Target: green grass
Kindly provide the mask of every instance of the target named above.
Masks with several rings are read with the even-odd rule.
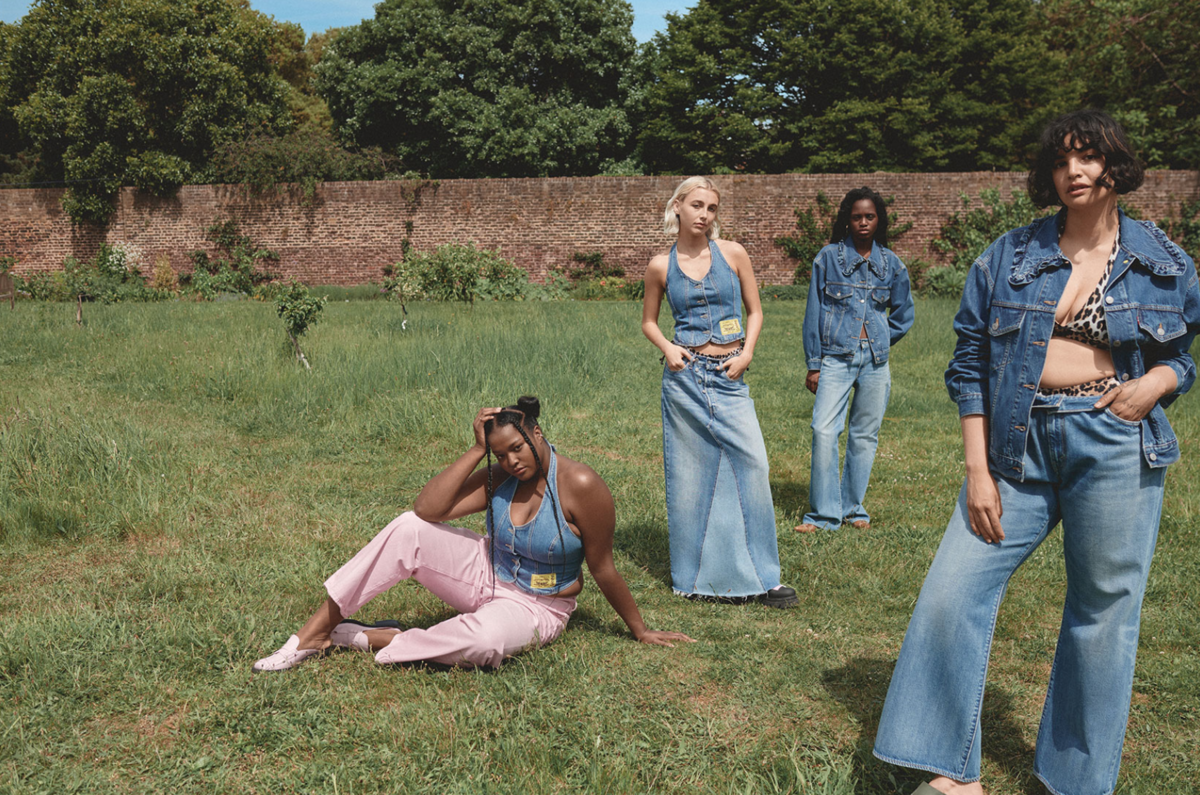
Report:
[[[951,509],[961,477],[958,423],[940,376],[952,346],[950,301],[920,301],[916,328],[893,352],[893,391],[870,494],[873,529],[801,536],[790,532],[806,506],[811,395],[803,388],[802,301],[767,303],[765,330],[749,378],[770,455],[785,579],[797,588],[802,604],[790,612],[688,603],[670,596],[662,473],[658,357],[640,333],[635,302],[414,305],[404,331],[398,306],[383,301],[332,301],[304,344],[314,370],[295,365],[272,305],[249,302],[89,306],[81,329],[68,305],[27,304],[0,314],[0,792],[907,793],[921,777],[874,761],[869,752],[887,683],[917,591]],[[564,454],[591,464],[611,485],[618,506],[617,561],[651,626],[685,631],[701,642],[671,650],[636,645],[594,586],[585,590],[569,629],[556,643],[489,674],[419,668],[379,669],[368,655],[341,652],[282,675],[251,675],[251,662],[281,644],[323,597],[319,583],[394,515],[408,508],[422,484],[465,447],[475,410],[533,392],[543,399],[545,430]],[[1185,456],[1169,475],[1166,506],[1144,613],[1137,679],[1119,793],[1184,792],[1200,788],[1200,666],[1195,583],[1200,580],[1200,500],[1196,495],[1200,399],[1190,395],[1170,410]],[[1029,769],[1065,584],[1056,533],[1017,575],[1000,616],[984,710],[984,774],[992,795],[1039,793]],[[416,585],[402,584],[363,612],[427,626],[450,612]]]

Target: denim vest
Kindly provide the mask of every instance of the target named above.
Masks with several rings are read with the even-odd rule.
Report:
[[[946,374],[947,388],[961,415],[984,414],[989,420],[989,465],[998,474],[1021,481],[1029,418],[1052,334],[1056,307],[1070,275],[1070,264],[1059,249],[1057,219],[1050,217],[1009,232],[996,241],[972,264],[954,326],[959,339]],[[1116,375],[1122,382],[1140,377],[1157,364],[1171,367],[1179,383],[1174,393],[1164,396],[1141,423],[1143,454],[1149,467],[1165,467],[1179,459],[1179,445],[1163,409],[1191,387],[1197,371],[1188,350],[1200,327],[1200,287],[1194,262],[1153,223],[1135,221],[1119,213],[1119,251],[1105,290],[1104,307]]]
[[[708,272],[702,280],[696,281],[685,275],[678,265],[676,245],[670,250],[666,284],[666,292],[674,320],[674,344],[686,347],[698,347],[710,342],[724,344],[743,339],[745,335],[742,318],[742,298],[740,284],[737,275],[725,260],[715,242],[709,240],[711,264]]]
[[[807,369],[820,370],[822,356],[850,355],[857,350],[864,324],[875,364],[887,363],[889,349],[909,331],[914,322],[915,312],[908,272],[903,262],[889,249],[873,242],[870,256],[864,259],[855,249],[852,236],[841,242],[825,246],[814,260],[802,333]]]
[[[556,453],[551,445],[546,492],[533,518],[524,525],[514,526],[510,513],[512,500],[519,483],[517,478],[511,477],[504,481],[493,495],[492,504],[494,523],[492,544],[495,573],[500,580],[515,583],[524,590],[535,594],[552,595],[572,584],[580,577],[584,555],[582,541],[572,532],[562,511],[556,483],[557,469]]]

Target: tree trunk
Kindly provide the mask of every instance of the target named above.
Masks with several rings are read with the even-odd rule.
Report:
[[[296,337],[289,332],[288,335],[293,345],[297,359],[304,365],[307,370],[311,370],[310,365],[302,351],[299,345]]]

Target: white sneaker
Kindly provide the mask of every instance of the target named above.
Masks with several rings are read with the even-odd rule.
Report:
[[[254,663],[253,670],[258,671],[277,671],[289,669],[299,664],[310,657],[321,653],[322,649],[299,649],[299,637],[293,634],[282,647],[270,655],[261,659]]]

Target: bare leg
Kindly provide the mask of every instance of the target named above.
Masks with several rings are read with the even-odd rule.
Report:
[[[320,606],[296,634],[300,640],[298,649],[325,649],[331,645],[330,633],[343,619],[339,606],[332,598],[327,598],[324,604]]]
[[[929,782],[930,786],[948,795],[983,795],[983,790],[980,782],[962,783],[944,776],[940,776],[933,779]]]
[[[366,630],[366,636],[371,651],[378,651],[388,646],[400,631],[395,629],[387,628]]]

